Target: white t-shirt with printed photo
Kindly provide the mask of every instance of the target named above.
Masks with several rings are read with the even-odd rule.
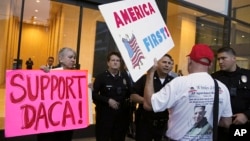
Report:
[[[208,73],[204,72],[199,73],[193,73],[186,76],[178,77],[174,79],[166,85],[159,91],[153,95],[151,99],[152,105],[154,112],[164,111],[165,109],[169,109],[169,114],[168,129],[166,135],[170,138],[174,140],[187,141],[195,140],[204,141],[212,141],[212,132],[203,132],[204,129],[197,129],[193,130],[194,122],[194,108],[197,106],[201,106],[205,107],[205,118],[203,121],[203,127],[208,129],[213,127],[213,105],[215,88],[214,87],[214,81],[212,77]],[[219,117],[231,117],[232,113],[229,92],[226,86],[219,81],[217,81],[219,86]]]

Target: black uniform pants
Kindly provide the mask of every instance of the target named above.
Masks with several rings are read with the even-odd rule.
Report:
[[[69,130],[65,131],[61,131],[46,133],[42,133],[37,135],[37,141],[71,141],[72,139],[73,134],[73,130]]]
[[[103,107],[101,108],[96,110],[96,127],[95,131],[96,135],[96,141],[125,141],[125,139],[129,124],[129,109],[126,110],[122,109],[115,110],[110,108],[111,107]]]
[[[130,105],[129,109],[130,107],[129,117],[129,128],[127,134],[129,137],[135,138],[135,130],[136,132],[135,125],[135,120],[134,120],[136,108],[136,103],[135,102],[131,102]]]
[[[151,119],[140,113],[140,111],[137,111],[136,116],[136,141],[153,141],[151,140],[157,141],[161,141],[165,134],[167,126],[167,119],[159,119],[155,120]]]

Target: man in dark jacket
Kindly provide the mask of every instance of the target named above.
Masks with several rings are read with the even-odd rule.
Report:
[[[245,68],[240,68],[236,63],[236,55],[235,51],[231,48],[227,47],[222,47],[224,48],[220,48],[217,52],[217,57],[220,68],[220,71],[218,71],[212,74],[212,77],[219,80],[225,84],[229,90],[231,99],[231,103],[233,115],[233,121],[229,131],[225,129],[219,129],[219,140],[222,141],[226,140],[224,141],[234,140],[234,134],[236,129],[248,129],[250,132],[250,125],[248,121],[249,121],[250,117],[250,70],[244,69]]]

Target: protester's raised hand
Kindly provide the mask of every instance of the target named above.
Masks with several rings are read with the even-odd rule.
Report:
[[[148,72],[150,72],[154,73],[156,70],[158,65],[157,60],[158,59],[154,58],[154,63],[152,67],[150,68]]]

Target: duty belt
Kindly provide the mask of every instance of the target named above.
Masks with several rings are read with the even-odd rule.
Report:
[[[159,119],[157,120],[152,120],[152,125],[154,126],[158,126],[160,125],[165,126],[163,124],[167,123],[167,120],[165,119]]]

